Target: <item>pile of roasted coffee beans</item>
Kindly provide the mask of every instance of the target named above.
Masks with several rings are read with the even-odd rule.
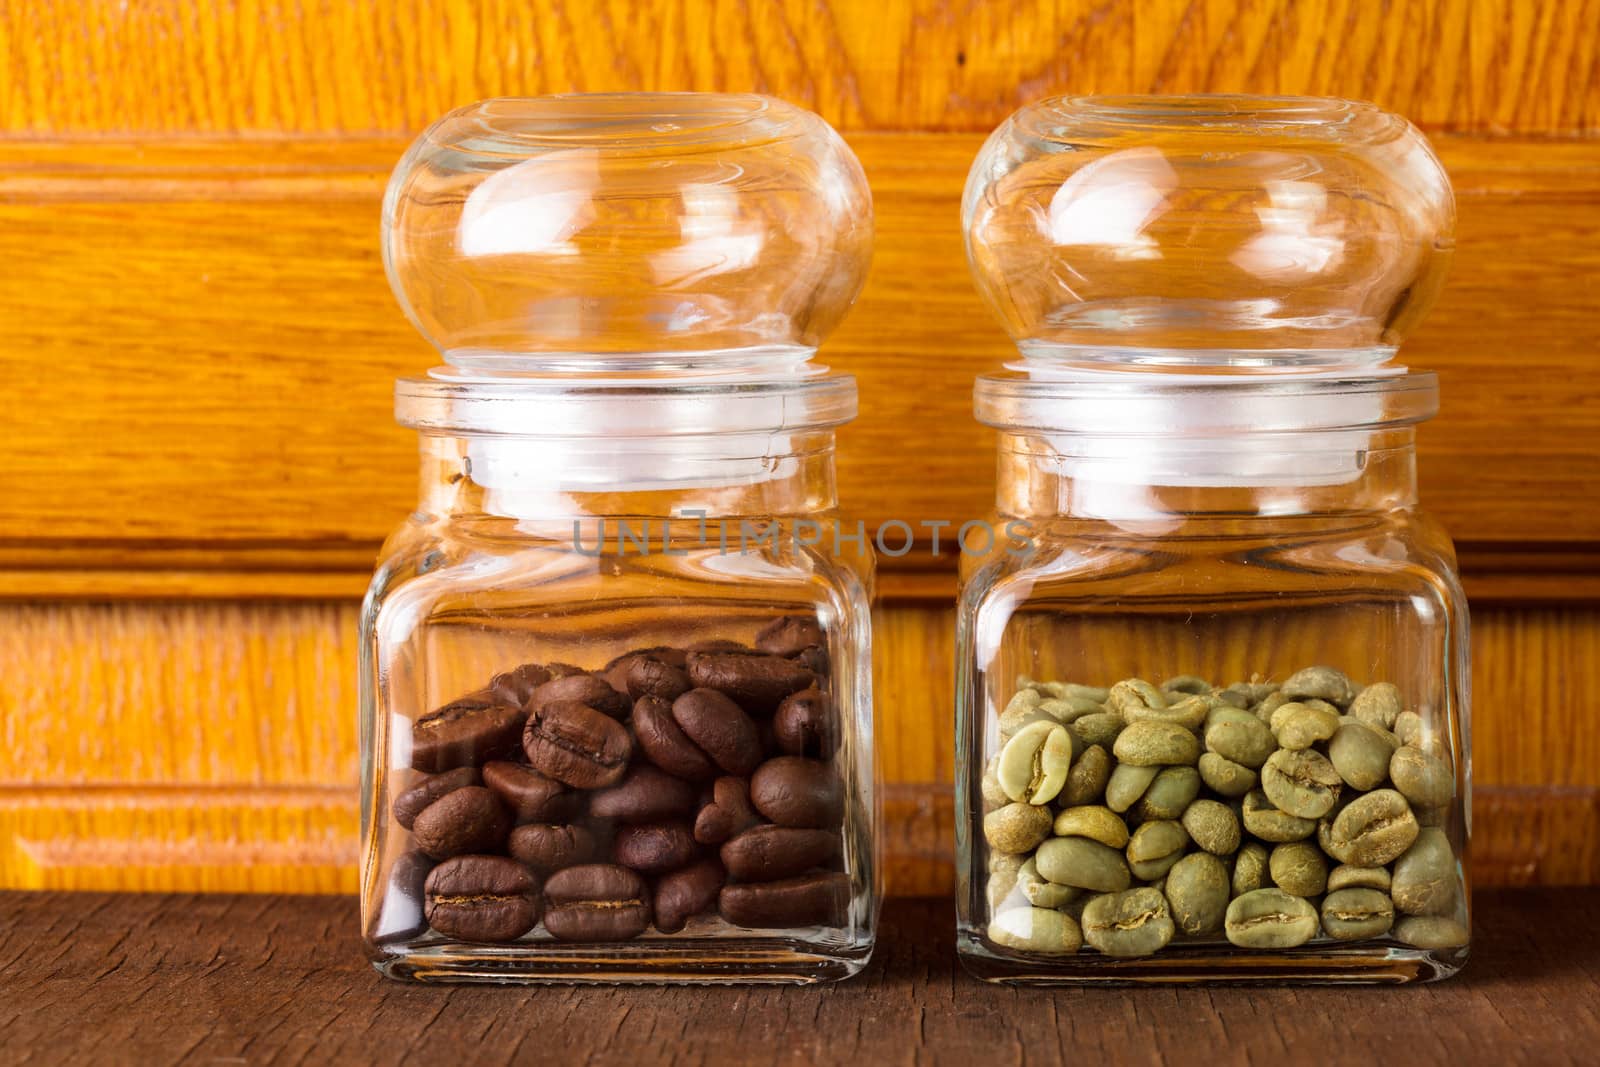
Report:
[[[1357,687],[1339,670],[1312,666],[1277,684],[1256,681],[1219,688],[1196,676],[1177,676],[1159,687],[1138,678],[1104,688],[1023,679],[999,719],[1000,748],[982,776],[983,831],[988,847],[986,939],[1000,949],[1049,954],[1076,953],[1085,946],[1114,957],[1145,957],[1177,942],[1227,941],[1244,949],[1284,950],[1321,938],[1335,943],[1384,938],[1422,949],[1455,949],[1467,944],[1466,903],[1455,853],[1444,830],[1456,792],[1452,758],[1391,683]]]
[[[782,616],[760,630],[751,648],[729,640],[631,651],[592,672],[564,664],[525,664],[493,678],[488,686],[417,718],[411,728],[410,759],[416,775],[396,774],[391,816],[410,835],[410,848],[392,866],[375,939],[386,943],[416,939],[428,931],[470,942],[508,942],[539,930],[560,941],[607,942],[682,931],[693,917],[714,914],[737,928],[778,929],[843,925],[852,891],[842,863],[845,787],[832,762],[842,738],[830,691],[825,635],[815,619]]]

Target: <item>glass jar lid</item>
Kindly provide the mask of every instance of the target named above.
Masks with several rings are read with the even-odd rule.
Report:
[[[482,373],[618,372],[666,376],[689,368],[784,373],[803,363],[848,310],[863,282],[870,256],[872,229],[870,194],[860,162],[822,118],[769,96],[691,93],[631,93],[489,100],[451,112],[418,137],[393,172],[383,207],[383,255],[393,290],[411,320],[452,365]]]
[[[1384,363],[1429,308],[1443,280],[1453,248],[1454,202],[1448,179],[1423,135],[1405,119],[1368,104],[1329,99],[1232,96],[1188,97],[1063,97],[1037,102],[1016,112],[991,135],[972,167],[962,205],[969,261],[977,285],[1032,367],[1127,366],[1243,372],[1325,367],[1362,368]]]

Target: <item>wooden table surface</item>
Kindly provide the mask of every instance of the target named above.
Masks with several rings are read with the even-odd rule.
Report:
[[[808,1063],[1051,1064],[1350,1064],[1600,1063],[1600,889],[1483,892],[1476,897],[1474,961],[1453,981],[1418,987],[1180,988],[1041,990],[994,987],[967,978],[953,955],[952,908],[945,900],[892,900],[886,905],[877,955],[865,974],[845,984],[821,987],[626,988],[423,986],[385,981],[368,966],[357,943],[354,901],[329,897],[0,894],[0,1063],[516,1063],[607,1064]]]

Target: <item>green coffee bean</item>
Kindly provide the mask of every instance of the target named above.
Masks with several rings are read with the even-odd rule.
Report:
[[[1037,805],[1048,803],[1057,795],[1064,784],[1071,762],[1071,742],[1066,728],[1052,721],[1033,723],[1020,729],[1001,750],[997,775],[1002,789],[1011,800]]]
[[[1099,712],[1080,717],[1069,724],[1068,728],[1085,749],[1097,745],[1109,750],[1124,727],[1123,717],[1118,712]]]
[[[1260,768],[1271,755],[1277,746],[1276,740],[1268,727],[1252,714],[1224,708],[1215,710],[1209,718],[1204,735],[1206,749],[1232,762],[1251,769]]]
[[[1315,698],[1327,701],[1342,710],[1350,705],[1355,695],[1354,687],[1346,675],[1331,667],[1319,666],[1304,669],[1290,676],[1281,687],[1281,692],[1291,700],[1303,700],[1307,698]]]
[[[1107,807],[1091,805],[1064,809],[1055,817],[1054,832],[1057,837],[1083,837],[1097,841],[1111,848],[1122,850],[1128,844],[1129,832],[1126,823]]]
[[[1051,882],[1099,892],[1112,892],[1126,889],[1131,883],[1130,871],[1122,853],[1097,841],[1080,837],[1055,837],[1043,842],[1035,856],[1037,871]]]
[[[988,939],[1000,946],[1016,950],[1049,954],[1065,954],[1078,952],[1082,944],[1082,934],[1078,923],[1069,915],[1059,910],[1035,907],[1018,907],[1000,913],[992,918],[987,927]]]
[[[1232,798],[1241,797],[1257,786],[1258,776],[1255,771],[1218,754],[1210,751],[1201,754],[1198,764],[1199,773],[1204,784],[1218,794]]]
[[[1049,835],[1052,822],[1051,812],[1047,807],[1016,803],[1011,803],[984,816],[983,823],[984,835],[990,847],[1001,852],[1018,854],[1030,851]]]
[[[1017,875],[1017,887],[1032,906],[1042,908],[1063,908],[1082,893],[1079,889],[1050,882],[1038,873],[1035,859],[1029,858],[1020,868]]]
[[[1104,793],[1107,806],[1116,812],[1125,812],[1139,800],[1161,769],[1155,766],[1139,767],[1127,764],[1118,764],[1111,772]]]
[[[1350,704],[1349,713],[1360,721],[1387,731],[1392,731],[1403,708],[1401,695],[1397,687],[1388,682],[1378,682],[1364,687]]]
[[[1204,851],[1217,856],[1230,856],[1238,850],[1241,838],[1239,819],[1230,807],[1214,800],[1202,799],[1193,802],[1183,811],[1180,822],[1191,839]]]
[[[1171,941],[1175,928],[1166,899],[1160,891],[1146,887],[1094,897],[1082,912],[1082,934],[1088,944],[1109,956],[1125,958],[1152,955]]]
[[[1111,772],[1111,760],[1105,748],[1096,745],[1087,747],[1073,762],[1068,772],[1067,779],[1057,801],[1067,806],[1077,806],[1095,803],[1103,798]]]
[[[1298,751],[1281,749],[1270,756],[1261,771],[1262,789],[1278,810],[1309,820],[1318,819],[1332,808],[1340,795],[1342,780],[1328,759],[1320,753],[1312,750]]]
[[[1126,722],[1130,710],[1137,710],[1166,707],[1168,702],[1166,696],[1156,687],[1143,679],[1133,678],[1116,683],[1110,688],[1106,702],[1106,709],[1123,716]]]
[[[991,911],[999,910],[1017,886],[1023,858],[1017,855],[991,851],[988,862],[989,876],[986,885],[986,895]]]
[[[1446,804],[1454,794],[1454,774],[1449,764],[1413,745],[1404,745],[1395,751],[1389,766],[1389,775],[1396,789],[1417,807],[1430,808]]]
[[[1421,717],[1414,712],[1407,711],[1402,713],[1397,718],[1394,730],[1395,735],[1402,745],[1421,746],[1424,731]]]
[[[1284,704],[1290,702],[1290,698],[1279,690],[1275,690],[1254,705],[1248,710],[1264,724],[1270,726],[1271,718],[1278,708]]]
[[[1200,936],[1221,932],[1230,896],[1229,874],[1223,862],[1213,855],[1202,852],[1183,856],[1171,869],[1165,879],[1164,893],[1169,903],[1172,917],[1178,929],[1187,935]]]
[[[1387,894],[1391,884],[1390,872],[1384,867],[1368,868],[1344,864],[1335,868],[1329,873],[1327,887],[1330,892],[1346,889],[1361,888],[1377,889]]]
[[[1217,703],[1207,695],[1186,696],[1164,708],[1130,707],[1124,713],[1125,721],[1130,724],[1149,721],[1170,723],[1191,731],[1199,729]]]
[[[1178,819],[1198,795],[1201,783],[1199,773],[1195,768],[1187,766],[1161,768],[1133,810],[1134,817],[1142,821],[1169,819]]]
[[[1434,916],[1414,917],[1401,918],[1394,928],[1395,938],[1414,947],[1431,950],[1454,948],[1465,946],[1469,940],[1469,932],[1466,926],[1453,918]]]
[[[1272,728],[1281,747],[1291,750],[1309,749],[1313,744],[1330,739],[1340,726],[1338,712],[1303,703],[1294,702],[1283,706],[1274,714]]]
[[[1278,844],[1271,852],[1269,860],[1269,873],[1274,884],[1285,892],[1301,897],[1318,896],[1326,890],[1328,865],[1322,851],[1308,840]]]
[[[1154,721],[1139,721],[1128,725],[1116,738],[1112,752],[1120,762],[1136,766],[1192,765],[1198,762],[1199,744],[1192,731],[1176,724]]]
[[[1278,843],[1304,839],[1315,833],[1317,825],[1315,821],[1286,813],[1275,807],[1262,790],[1257,789],[1249,792],[1244,798],[1242,810],[1242,819],[1245,830],[1264,841]]]
[[[1321,911],[1321,924],[1324,932],[1331,938],[1346,941],[1380,937],[1389,932],[1394,923],[1395,912],[1393,903],[1384,892],[1373,888],[1346,888],[1330,892],[1323,900]]]
[[[1396,859],[1409,848],[1418,836],[1418,825],[1403,796],[1394,790],[1380,789],[1353,799],[1337,816],[1330,827],[1327,843],[1331,854],[1345,864],[1364,867],[1380,867]]]
[[[1163,877],[1182,856],[1190,843],[1189,836],[1180,823],[1168,819],[1143,823],[1131,834],[1126,851],[1128,866],[1134,877],[1148,881]]]
[[[1268,850],[1258,842],[1250,842],[1243,845],[1235,858],[1231,882],[1232,897],[1238,897],[1265,887],[1268,875],[1269,855]]]
[[[1303,944],[1314,936],[1318,929],[1318,913],[1308,901],[1275,888],[1262,888],[1235,898],[1229,905],[1225,915],[1224,930],[1229,941],[1238,947],[1258,949],[1285,949]]]
[[[1190,695],[1209,695],[1212,689],[1211,683],[1202,678],[1191,674],[1176,676],[1167,680],[1161,684],[1160,688],[1165,694],[1178,693]]]
[[[995,810],[1011,802],[999,783],[997,772],[998,768],[998,756],[987,763],[980,781],[981,796],[985,813]]]
[[[1328,744],[1328,757],[1343,781],[1352,788],[1365,791],[1376,788],[1388,777],[1390,762],[1398,741],[1385,730],[1348,717],[1340,725]]]
[[[1446,915],[1454,912],[1457,896],[1457,863],[1446,834],[1440,828],[1428,827],[1420,830],[1414,842],[1394,863],[1391,896],[1398,910],[1410,915]]]
[[[1220,700],[1229,705],[1242,710],[1247,710],[1275,692],[1277,687],[1271,683],[1247,682],[1235,682],[1224,689],[1218,690],[1214,694]]]

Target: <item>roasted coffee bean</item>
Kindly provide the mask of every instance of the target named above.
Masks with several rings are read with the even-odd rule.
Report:
[[[1403,854],[1417,838],[1419,827],[1403,796],[1394,790],[1382,789],[1365,794],[1353,800],[1339,812],[1328,833],[1327,850],[1343,863],[1357,866],[1376,867],[1388,864]]]
[[[408,830],[412,828],[415,818],[421,811],[444,795],[462,787],[482,784],[479,769],[472,767],[462,767],[454,770],[427,777],[414,786],[398,795],[395,799],[392,809],[395,820],[400,826]]]
[[[1457,863],[1446,834],[1440,828],[1429,827],[1421,829],[1414,843],[1395,861],[1390,893],[1397,910],[1410,915],[1447,915],[1454,912],[1457,900]]]
[[[588,674],[574,674],[553,679],[534,690],[526,702],[529,710],[536,718],[558,704],[575,703],[584,705],[613,719],[625,719],[631,710],[631,703],[624,694],[616,690],[601,677]]]
[[[744,643],[729,639],[718,638],[699,641],[688,645],[684,650],[685,654],[700,653],[733,653],[750,654],[756,651]]]
[[[676,933],[683,929],[689,918],[711,911],[716,907],[720,890],[726,880],[726,873],[717,859],[707,858],[661,877],[656,886],[654,900],[654,925],[659,932],[666,934]]]
[[[493,677],[489,687],[490,693],[501,702],[525,708],[533,691],[551,679],[552,675],[542,664],[527,663]]]
[[[696,841],[704,845],[719,845],[760,822],[760,818],[750,801],[747,780],[738,777],[727,776],[717,779],[712,788],[712,800],[700,810],[695,821],[694,836]]]
[[[647,657],[637,657],[630,663],[625,680],[626,693],[635,701],[647,695],[670,702],[693,688],[686,671],[677,666]]]
[[[772,721],[778,749],[787,754],[822,759],[830,759],[838,749],[840,741],[839,723],[830,697],[819,689],[812,687],[787,696],[780,705]]]
[[[810,671],[816,679],[826,679],[831,673],[831,660],[826,647],[818,645],[807,648],[789,657],[791,661]]]
[[[1166,875],[1164,893],[1169,903],[1173,920],[1179,931],[1190,936],[1204,936],[1221,932],[1227,907],[1231,898],[1229,873],[1223,862],[1214,855],[1202,851],[1182,857]]]
[[[771,716],[785,697],[813,685],[815,678],[808,669],[781,656],[722,652],[696,652],[688,656],[688,676],[697,688],[716,690],[731,698],[746,711],[753,715]]]
[[[631,650],[613,659],[597,672],[613,689],[621,693],[628,693],[628,673],[635,661],[642,659],[652,660],[682,670],[686,664],[686,653],[679,649],[663,646]]]
[[[1249,792],[1243,800],[1241,818],[1246,831],[1264,841],[1278,843],[1303,839],[1311,836],[1318,830],[1316,821],[1289,814],[1277,809],[1262,790],[1256,789]]]
[[[1322,851],[1308,840],[1279,844],[1272,850],[1269,860],[1269,875],[1277,887],[1293,895],[1307,898],[1321,895],[1326,889],[1328,865]]]
[[[740,881],[771,881],[792,877],[815,867],[825,866],[840,854],[840,837],[836,832],[814,829],[800,829],[766,825],[752,828],[722,845],[719,856],[730,877]]]
[[[809,648],[825,645],[826,641],[822,628],[813,616],[785,616],[774,620],[763,627],[755,636],[754,647],[762,653],[787,657],[793,656]]]
[[[1303,701],[1308,698],[1325,700],[1341,709],[1347,708],[1355,697],[1355,689],[1347,676],[1332,667],[1318,666],[1304,669],[1290,676],[1279,689],[1290,701]]]
[[[1131,834],[1126,851],[1127,865],[1133,876],[1144,881],[1151,881],[1165,876],[1170,869],[1183,855],[1190,843],[1189,836],[1180,823],[1169,820],[1160,820],[1142,824]]]
[[[1348,941],[1380,937],[1389,932],[1395,921],[1394,904],[1384,892],[1371,888],[1346,888],[1329,892],[1322,902],[1321,923],[1323,931],[1331,938]]]
[[[730,775],[749,776],[759,764],[763,755],[763,747],[754,721],[729,697],[713,689],[693,689],[679,697],[671,706],[672,717],[684,737],[691,742],[720,769]]]
[[[678,869],[688,864],[696,855],[698,850],[689,824],[681,820],[657,823],[629,825],[617,829],[613,842],[613,858],[617,863],[644,874],[659,874]]]
[[[441,772],[464,766],[476,766],[486,761],[514,755],[527,715],[523,709],[483,695],[461,698],[419,718],[412,725],[412,767],[427,772]]]
[[[1042,876],[1055,883],[1101,892],[1113,892],[1128,888],[1131,882],[1128,864],[1122,852],[1094,840],[1080,837],[1058,837],[1043,841],[1035,855],[1036,868]]]
[[[570,676],[588,674],[589,672],[582,668],[574,665],[562,662],[553,662],[545,664],[545,668],[549,673],[552,680]]]
[[[720,768],[682,732],[673,716],[670,703],[651,697],[644,697],[635,703],[632,721],[638,746],[650,761],[667,772],[690,781],[705,781],[717,777]]]
[[[829,764],[800,757],[780,756],[762,763],[751,778],[750,795],[753,806],[767,819],[781,826],[801,828],[836,828],[842,820],[844,805],[844,784]]]
[[[1327,758],[1314,750],[1294,751],[1282,748],[1271,756],[1263,766],[1261,774],[1262,790],[1277,809],[1300,818],[1314,820],[1329,812],[1338,800],[1342,787],[1342,779]]]
[[[1087,805],[1063,809],[1054,819],[1053,830],[1057,837],[1086,837],[1114,849],[1125,848],[1130,837],[1126,823],[1107,807],[1095,805]]]
[[[398,857],[391,867],[375,921],[369,934],[370,940],[377,945],[408,941],[422,935],[428,927],[424,912],[426,878],[435,865],[434,860],[422,852],[413,850]]]
[[[1303,944],[1316,935],[1318,928],[1318,912],[1308,901],[1275,888],[1262,888],[1237,897],[1229,904],[1225,917],[1224,930],[1228,940],[1236,946],[1254,949],[1285,949]]]
[[[504,761],[492,761],[484,765],[482,775],[484,784],[494,792],[508,809],[515,823],[540,822],[565,822],[575,818],[581,810],[583,796],[526,765]]]
[[[512,829],[508,843],[508,850],[513,857],[541,875],[548,875],[566,867],[592,862],[598,857],[598,846],[593,834],[588,828],[580,824],[560,824],[530,823]]]
[[[1048,954],[1068,954],[1077,952],[1082,946],[1082,934],[1079,924],[1070,916],[1058,910],[1033,906],[1009,908],[994,916],[987,925],[986,932],[988,939],[995,944],[1007,949]]]
[[[515,940],[532,930],[540,920],[541,909],[539,880],[517,861],[505,857],[485,855],[463,855],[449,859],[434,868],[425,881],[426,918],[430,926],[443,935],[465,941],[493,943]]]
[[[1120,762],[1133,766],[1174,765],[1192,765],[1197,763],[1200,751],[1198,739],[1190,730],[1176,724],[1156,721],[1139,721],[1133,723],[1120,732],[1114,742],[1113,753]]]
[[[692,816],[696,811],[697,793],[694,786],[647,763],[636,762],[616,785],[595,791],[589,798],[589,812],[593,817],[619,820],[625,823],[653,822]]]
[[[437,861],[464,854],[497,852],[503,849],[511,823],[508,813],[493,792],[481,786],[467,786],[444,795],[417,815],[412,828],[414,840],[421,850]]]
[[[719,892],[719,910],[724,920],[734,925],[755,929],[818,926],[836,927],[845,924],[851,893],[848,876],[838,872],[808,874],[780,881],[726,885]]]
[[[627,730],[614,719],[582,703],[568,701],[544,704],[529,717],[524,735],[524,748],[531,764],[547,776],[575,788],[593,789],[614,784],[625,773],[633,746]]]
[[[1058,803],[1067,807],[1095,804],[1104,798],[1112,771],[1110,756],[1102,746],[1087,746],[1074,760],[1068,772],[1067,780],[1057,798]]]
[[[1175,927],[1167,901],[1160,891],[1146,887],[1110,893],[1093,898],[1084,908],[1081,919],[1082,934],[1086,942],[1108,956],[1127,958],[1151,955],[1167,945],[1174,935]]]
[[[645,880],[629,868],[608,864],[587,864],[569,867],[551,876],[545,884],[545,929],[558,940],[578,942],[622,941],[636,937],[647,929],[652,919],[651,899]]]
[[[985,815],[983,821],[984,836],[989,846],[999,852],[1018,854],[1031,851],[1050,835],[1052,823],[1052,816],[1049,807],[1012,803]]]

